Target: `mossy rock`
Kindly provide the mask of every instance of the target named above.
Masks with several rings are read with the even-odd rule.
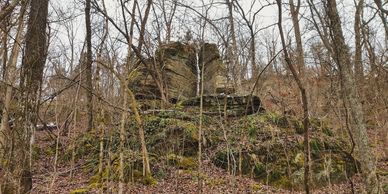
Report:
[[[79,188],[81,189],[77,189],[70,191],[70,194],[85,194],[89,193],[89,190],[85,188]]]
[[[280,115],[276,113],[271,112],[267,112],[260,115],[261,119],[263,122],[267,122],[281,128],[288,128],[290,125],[288,118],[286,116]]]
[[[212,187],[223,185],[227,184],[227,181],[224,179],[216,178],[214,179],[206,179],[206,185],[208,185]]]
[[[296,119],[292,119],[291,124],[292,122],[292,126],[294,129],[296,134],[304,134],[305,132],[304,128],[303,123],[302,121]]]
[[[262,185],[258,183],[253,184],[251,185],[251,189],[255,192],[259,192],[262,188]]]
[[[282,176],[279,178],[273,179],[277,181],[272,182],[274,183],[272,184],[280,188],[290,189],[293,188],[293,184],[291,178],[290,178],[286,176]]]
[[[254,153],[247,153],[249,152],[243,150],[242,153],[241,173],[249,175],[254,178],[259,179],[263,179],[267,177],[266,167],[264,163],[259,160],[266,160],[264,159],[266,158],[261,155],[257,155]],[[213,159],[213,162],[215,165],[224,169],[227,169],[228,165],[227,158],[227,152],[225,151],[218,151]],[[232,154],[234,159],[238,161],[239,159],[239,152],[236,150],[231,150],[231,154]],[[240,164],[236,164],[237,166]],[[259,158],[264,158],[262,159]]]
[[[163,156],[170,152],[175,151],[175,154],[181,154],[185,156],[193,156],[197,153],[198,141],[198,129],[197,125],[196,118],[183,113],[173,113],[178,115],[172,115],[172,113],[164,113],[156,115],[150,115],[144,118],[144,123],[145,129],[147,136],[146,135],[147,146],[150,152],[155,154],[159,156]],[[137,139],[133,138],[134,143],[136,143]]]
[[[169,154],[168,156],[167,154],[167,159],[168,163],[181,169],[188,170],[194,170],[198,168],[198,164],[194,157],[186,157],[173,154]]]
[[[213,159],[213,162],[215,165],[224,169],[227,169],[228,167],[227,159],[228,155],[227,157],[227,152],[225,151],[219,151],[219,153],[218,151]]]
[[[229,137],[231,142],[230,147],[234,148],[238,145],[233,143],[234,141],[239,142],[239,138],[232,138],[240,136],[241,131],[245,132],[250,139],[242,148],[242,173],[250,176],[262,182],[267,182],[271,185],[287,189],[303,190],[304,153],[303,137],[293,132],[280,127],[276,125],[279,118],[277,114],[265,113],[266,114],[253,115],[233,120],[231,126],[238,128],[238,130],[233,130]],[[344,181],[345,172],[349,177],[355,174],[355,165],[351,156],[346,154],[348,147],[346,142],[335,136],[330,136],[322,132],[324,125],[320,122],[312,120],[318,128],[310,133],[310,142],[312,165],[312,173],[313,187],[321,187],[327,185],[328,183],[325,173],[329,169],[328,176],[332,184]],[[220,148],[213,157],[212,162],[217,166],[227,170],[227,153],[225,149],[226,145],[219,145]],[[238,151],[232,149],[231,151],[237,163],[239,167],[238,160],[239,158]],[[303,123],[293,118],[292,118],[290,123]],[[241,130],[237,127],[246,127],[246,130]],[[331,162],[325,161],[330,156]]]
[[[388,193],[388,185],[386,182],[384,185],[383,183],[382,189],[384,193]]]
[[[144,185],[155,185],[157,184],[157,180],[151,176],[150,175],[146,176],[143,176],[143,173],[137,170],[136,169],[133,173],[133,176],[135,181]]]
[[[100,175],[98,172],[93,176],[90,178],[89,183],[89,187],[92,188],[98,188],[100,187],[102,182],[109,179],[109,171],[106,167]]]

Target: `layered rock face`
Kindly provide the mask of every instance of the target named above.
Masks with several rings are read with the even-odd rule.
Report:
[[[226,103],[227,115],[230,116],[241,116],[248,115],[264,111],[260,98],[256,96],[242,96],[220,95],[207,95],[203,97],[203,105],[204,113],[208,115],[217,115],[224,114],[224,107]],[[181,104],[186,107],[200,107],[200,97],[196,97],[183,101]]]
[[[205,43],[200,49],[196,49],[196,45],[192,44],[177,42],[172,42],[160,46],[157,50],[154,58],[147,60],[147,65],[155,69],[160,72],[164,85],[166,88],[169,98],[175,101],[185,100],[186,99],[197,96],[198,86],[200,86],[198,77],[202,69],[202,65],[204,65],[204,71],[203,75],[204,85],[204,95],[222,93],[223,89],[226,85],[226,66],[222,61],[217,46],[214,44]],[[149,68],[142,67],[138,71],[139,74],[132,85],[138,97],[142,98],[153,99],[160,97],[160,94],[155,83],[150,75]]]
[[[207,114],[219,114],[219,107],[224,107],[226,102],[227,112],[228,116],[239,116],[259,112],[263,110],[259,97],[255,96],[245,96],[227,95],[233,93],[234,89],[227,85],[227,76],[226,66],[222,61],[216,44],[205,43],[199,48],[192,44],[177,42],[172,42],[160,46],[155,53],[155,57],[147,61],[148,68],[141,68],[138,72],[137,80],[133,85],[138,98],[147,99],[156,99],[160,98],[160,92],[154,81],[150,75],[154,73],[149,71],[158,71],[170,101],[174,103],[182,101],[181,105],[188,107],[195,107],[199,106],[199,100],[198,93],[201,80],[203,80],[204,92],[204,107]],[[201,75],[204,79],[199,79]]]
[[[184,99],[191,97],[196,96],[197,80],[197,59],[197,54],[195,46],[190,44],[186,44],[178,42],[173,42],[168,44],[162,45],[158,50],[156,54],[159,67],[163,75],[164,81],[167,88],[169,97],[177,100]]]
[[[219,51],[216,45],[214,44],[205,43],[199,52],[199,66],[201,70],[203,64],[204,66],[203,78],[204,84],[204,94],[214,94],[218,93],[219,90],[221,90],[226,87],[227,83],[227,79],[225,75],[227,74],[225,65],[221,60],[220,56]]]

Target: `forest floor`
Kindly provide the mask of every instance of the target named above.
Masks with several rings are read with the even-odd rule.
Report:
[[[89,189],[90,185],[89,181],[92,175],[85,172],[84,168],[88,165],[86,161],[80,160],[73,165],[73,170],[71,170],[71,165],[67,163],[57,163],[58,168],[54,170],[55,153],[46,153],[55,141],[54,132],[42,131],[38,131],[36,135],[36,144],[39,150],[43,150],[36,157],[37,162],[34,166],[33,189],[32,193],[78,193],[74,191],[81,193],[98,193],[97,189]],[[205,160],[203,164],[203,171],[202,176],[203,184],[203,193],[298,193],[304,193],[300,191],[292,191],[284,190],[258,182],[246,176],[231,176],[226,171],[215,166],[210,161]],[[195,171],[186,171],[171,167],[163,179],[158,179],[156,185],[143,185],[139,183],[128,184],[126,193],[197,193],[198,187],[198,173]],[[324,193],[352,193],[352,186],[350,181],[344,183],[329,186],[312,191],[317,194]],[[353,188],[355,193],[359,193],[361,182],[360,175],[352,176]],[[383,159],[378,162],[379,171],[388,172],[388,165],[387,158]],[[104,193],[117,193],[118,183],[110,183]],[[376,153],[384,153],[384,145],[379,145],[374,147]],[[386,186],[388,176],[380,177]],[[62,141],[66,144],[66,138],[61,135]],[[378,138],[377,134],[369,134]]]

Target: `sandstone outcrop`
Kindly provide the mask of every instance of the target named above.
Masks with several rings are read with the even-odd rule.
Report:
[[[213,94],[222,93],[227,81],[226,74],[226,66],[222,61],[216,44],[205,43],[199,50],[195,44],[176,42],[172,42],[170,43],[161,45],[157,50],[154,57],[146,61],[149,68],[142,67],[138,69],[138,74],[130,87],[135,88],[135,92],[138,97],[144,99],[156,99],[160,97],[160,92],[151,75],[154,71],[158,71],[160,74],[169,97],[171,99],[175,102],[191,98],[197,96],[198,86],[200,85],[198,77],[202,69],[202,65],[204,65],[204,71],[203,75],[204,85],[204,94],[208,95]]]

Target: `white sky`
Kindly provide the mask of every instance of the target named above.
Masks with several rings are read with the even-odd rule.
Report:
[[[58,53],[57,55],[53,54],[52,57],[56,59],[62,64],[69,64],[69,42],[68,33],[66,27],[71,28],[74,35],[76,61],[73,62],[77,64],[80,51],[84,42],[85,31],[84,18],[83,12],[84,8],[83,1],[79,0],[68,1],[58,0],[50,0],[50,17],[52,21],[56,21],[65,18],[72,18],[62,22],[52,22],[50,26],[52,29],[53,39],[51,40],[50,51],[54,53]],[[191,11],[187,10],[185,15],[185,8],[179,7],[176,15],[176,19],[173,25],[173,33],[172,40],[177,40],[183,36],[189,28],[195,34],[199,29],[198,23],[189,22],[185,22],[185,20],[191,21],[199,18]],[[354,11],[355,9],[353,0],[338,0],[340,15],[342,16],[343,28],[349,45],[352,47],[354,41],[353,33]],[[257,15],[256,22],[256,28],[259,29],[273,23],[277,22],[277,6],[275,5],[264,9]],[[256,37],[258,55],[262,57],[266,56],[263,47],[264,38],[270,36],[277,36],[277,26],[258,33]],[[220,18],[227,16],[227,7],[223,4],[224,0],[214,0],[215,6],[210,10],[209,14],[212,19]],[[311,38],[317,34],[306,27],[306,19],[301,19],[301,29],[303,33],[303,41],[305,45],[305,51],[308,51],[308,45],[315,40]],[[110,24],[110,34],[112,38],[109,41],[114,48],[124,50],[121,57],[125,57],[126,45],[117,41],[122,38]],[[118,10],[119,4],[119,0],[105,0],[107,5],[108,14],[114,18],[121,18]],[[92,19],[94,20],[93,27],[94,27],[93,36],[94,42],[97,43],[102,33],[97,30],[102,22],[102,18],[93,14]],[[288,35],[293,38],[289,11],[287,6],[283,6],[283,21],[285,30],[292,33]],[[218,38],[216,37],[213,29],[207,24],[206,37],[206,41],[217,43]],[[201,4],[201,0],[183,0],[185,3],[193,6],[200,12],[205,13],[197,6]],[[245,10],[249,10],[252,0],[238,0]],[[257,0],[255,7],[251,9],[255,11],[263,5],[268,4],[267,1]],[[237,26],[236,30],[240,32],[244,32],[244,37],[248,37],[246,26]],[[302,7],[301,12],[305,17],[309,17],[309,11],[306,7]],[[378,29],[381,28],[381,23],[378,17],[376,17],[374,27]],[[152,10],[148,24],[152,24],[155,19]],[[367,18],[371,10],[366,8],[364,13]],[[306,6],[306,2],[302,0],[302,5]],[[132,5],[132,1],[128,2],[130,8]],[[239,17],[235,11],[235,17]],[[152,31],[151,25],[148,30]],[[151,36],[156,36],[152,32]],[[369,4],[372,0],[367,1]],[[139,2],[144,3],[144,0]],[[158,3],[158,0],[153,1]]]

